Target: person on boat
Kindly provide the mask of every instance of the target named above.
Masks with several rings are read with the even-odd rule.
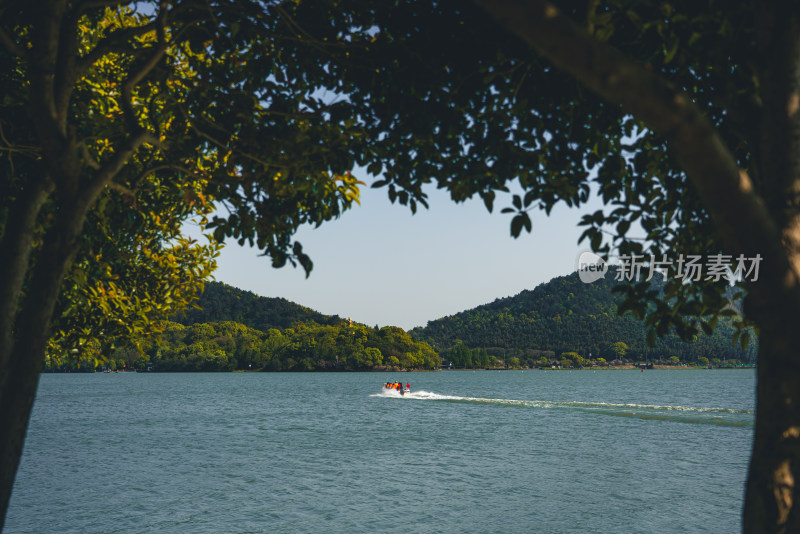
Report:
[[[405,387],[410,391],[410,384],[407,382]]]

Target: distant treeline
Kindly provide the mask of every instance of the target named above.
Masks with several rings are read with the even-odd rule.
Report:
[[[523,351],[493,347],[471,349],[459,341],[452,347],[441,352],[444,367],[452,369],[489,369],[506,368],[510,369],[541,368],[578,369],[588,367],[612,367],[643,364],[669,366],[689,366],[742,367],[750,364],[740,360],[701,356],[690,361],[682,361],[677,355],[664,358],[652,358],[629,352],[625,342],[616,342],[605,347],[600,354],[593,354],[589,357],[585,357],[575,352],[562,352],[557,354],[553,351],[531,349]]]
[[[324,315],[281,298],[266,298],[216,282],[208,282],[196,308],[174,318],[159,339],[140,339],[107,355],[108,367],[179,371],[266,370],[279,371],[401,369],[436,369],[441,363],[458,368],[574,367],[643,361],[703,365],[711,361],[754,363],[757,346],[753,342],[746,350],[731,344],[733,328],[729,320],[721,320],[712,336],[701,334],[688,343],[673,335],[657,339],[654,347],[647,347],[644,323],[629,313],[618,317],[617,308],[623,297],[612,290],[615,283],[612,274],[591,284],[582,283],[576,274],[556,278],[529,291],[428,323],[408,333],[397,327],[371,327]],[[79,362],[48,362],[48,368],[77,368]],[[81,368],[92,369],[102,362],[80,362]]]
[[[646,342],[646,329],[642,321],[630,314],[617,315],[617,307],[624,297],[611,289],[616,285],[612,270],[606,277],[591,284],[582,283],[576,273],[556,278],[531,290],[456,314],[429,322],[426,327],[411,330],[415,338],[427,341],[447,360],[466,363],[465,349],[486,351],[490,357],[505,359],[515,358],[522,366],[535,367],[544,365],[543,356],[550,362],[560,362],[562,354],[576,354],[584,360],[611,359],[676,361],[701,364],[705,359],[735,360],[750,363],[755,361],[758,343],[752,343],[745,349],[731,343],[734,329],[729,319],[720,320],[712,336],[701,334],[691,341],[684,341],[674,335],[657,338],[654,347],[649,347]]]
[[[273,371],[362,370],[397,369],[437,369],[441,360],[427,343],[415,341],[402,329],[394,327],[373,328],[341,321],[336,325],[300,324],[285,330],[271,329],[263,332],[235,322],[228,321],[216,323],[200,323],[188,326],[169,322],[160,338],[137,339],[138,347],[133,345],[115,350],[109,357],[106,366],[112,370],[131,369],[167,372],[256,370]],[[80,367],[92,371],[95,366],[92,362],[58,364],[50,361],[48,367]]]

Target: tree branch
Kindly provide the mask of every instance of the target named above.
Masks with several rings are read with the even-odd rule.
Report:
[[[108,186],[112,188],[111,182],[133,154],[141,145],[147,142],[153,143],[152,136],[145,130],[140,130],[139,132],[130,136],[123,145],[114,153],[113,157],[102,165],[96,175],[86,187],[78,199],[79,209],[89,210],[88,208],[96,199],[104,187]]]
[[[155,30],[157,26],[156,20],[142,26],[132,27],[116,30],[110,33],[107,37],[103,39],[87,54],[82,57],[78,62],[77,67],[77,71],[82,74],[91,67],[94,63],[107,54],[115,51],[133,54],[136,51],[128,45],[131,38],[142,35]]]
[[[162,170],[168,170],[182,172],[190,176],[201,178],[198,174],[183,166],[169,164],[165,164],[149,168],[142,171],[133,181],[133,187],[128,187],[111,180],[105,186],[109,188],[131,197],[135,197],[143,180],[147,177],[156,172]]]
[[[139,127],[133,107],[132,95],[134,87],[153,69],[162,58],[167,50],[168,44],[166,37],[166,10],[162,8],[154,22],[156,22],[156,31],[158,44],[152,54],[142,66],[139,70],[129,76],[122,85],[121,92],[121,105],[129,128],[135,128]]]
[[[165,170],[175,171],[183,173],[188,176],[192,176],[198,179],[203,179],[203,176],[185,166],[172,164],[163,164],[165,165],[160,165],[146,169],[139,173],[139,174],[134,181],[135,187],[138,188],[139,184],[147,177],[158,171]]]
[[[52,1],[41,7],[42,11],[33,27],[32,36],[33,46],[29,54],[30,100],[29,108],[38,136],[42,141],[44,153],[50,155],[60,153],[67,138],[67,133],[58,117],[54,86],[55,82],[59,39],[65,7],[65,1]]]
[[[331,57],[335,57],[327,50],[328,44],[317,39],[310,34],[297,23],[285,9],[279,4],[275,6],[275,10],[280,14],[280,16],[286,20],[288,26],[293,30],[306,37],[306,39],[297,39],[299,42],[308,43],[321,52]]]
[[[200,129],[195,122],[189,115],[182,105],[178,105],[179,108],[188,126],[199,136],[205,139],[220,149],[225,150],[229,150],[251,160],[261,164],[266,168],[277,166],[255,156],[234,148],[228,143],[217,139]],[[209,121],[204,121],[210,125],[222,131],[227,135],[229,133],[217,125]]]
[[[100,165],[91,155],[88,150],[86,143],[82,141],[78,145],[81,151],[81,154],[86,165],[95,170],[100,170]]]
[[[523,39],[556,65],[586,85],[608,101],[619,105],[666,138],[728,247],[734,252],[752,255],[760,253],[764,259],[764,267],[788,290],[800,293],[800,281],[787,262],[781,243],[779,230],[761,198],[755,191],[749,176],[741,170],[713,127],[687,95],[611,46],[598,42],[546,0],[474,0],[482,7],[497,18],[509,30]]]
[[[108,188],[119,192],[127,196],[135,198],[136,194],[136,191],[117,183],[112,180],[107,183],[106,185]]]
[[[76,67],[78,52],[78,16],[69,11],[62,19],[55,68],[54,94],[56,109],[62,129],[67,130],[68,110],[75,82],[79,76]]]

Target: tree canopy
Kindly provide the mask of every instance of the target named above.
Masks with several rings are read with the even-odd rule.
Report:
[[[301,224],[331,220],[358,200],[357,181],[349,173],[355,157],[343,145],[355,135],[341,120],[329,120],[338,110],[335,102],[325,103],[326,114],[316,108],[315,81],[298,76],[277,81],[284,62],[300,73],[316,64],[315,55],[307,56],[306,68],[287,47],[285,55],[277,52],[282,41],[292,42],[295,32],[277,4],[268,9],[257,3],[211,6],[203,2],[118,4],[55,1],[34,5],[9,1],[0,6],[0,136],[3,171],[0,177],[0,347],[0,500],[4,516],[45,351],[70,358],[97,354],[116,339],[154,332],[162,319],[189,305],[213,268],[219,241],[227,237],[256,245],[271,256],[276,267],[291,261],[311,270],[311,261],[290,237]],[[193,218],[214,231],[209,243],[194,242],[181,234],[182,225]],[[215,207],[228,217],[212,216]]]
[[[800,233],[797,229],[800,152],[800,9],[781,2],[721,4],[713,0],[677,4],[638,0],[568,3],[528,0],[358,2],[349,0],[132,3],[51,0],[39,3],[12,1],[0,5],[0,188],[0,499],[4,515],[48,341],[56,350],[95,349],[105,336],[150,328],[152,317],[187,305],[213,264],[216,244],[193,243],[179,236],[180,224],[197,216],[217,242],[228,238],[259,247],[277,267],[292,262],[310,271],[311,261],[291,236],[301,224],[330,221],[358,201],[358,181],[349,173],[359,164],[378,179],[373,183],[413,211],[425,203],[424,185],[446,188],[456,202],[478,195],[490,210],[503,201],[513,236],[531,228],[530,209],[551,210],[558,202],[581,206],[595,193],[608,207],[584,217],[585,237],[596,252],[660,258],[682,254],[764,258],[760,279],[745,281],[748,295],[743,319],[729,308],[725,280],[704,279],[688,284],[672,275],[661,293],[631,282],[624,307],[644,316],[654,333],[692,336],[730,313],[740,325],[753,321],[759,332],[759,380],[756,437],[745,508],[744,529],[754,532],[799,530],[798,498],[800,406],[791,393],[800,387],[795,324],[800,316]],[[100,330],[80,324],[99,319]]]
[[[160,337],[133,339],[141,349],[130,346],[119,346],[107,356],[107,362],[117,368],[144,370],[156,372],[233,371],[350,371],[438,369],[441,363],[439,356],[427,343],[413,340],[407,333],[396,327],[371,328],[360,324],[341,321],[334,325],[321,325],[314,323],[299,323],[294,328],[258,330],[234,321],[186,324],[167,322]],[[66,366],[49,358],[47,370],[73,369],[93,372],[96,368],[94,362],[80,361]]]

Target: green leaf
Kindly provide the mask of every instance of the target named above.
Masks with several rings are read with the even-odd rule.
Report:
[[[519,237],[523,226],[524,222],[522,215],[518,215],[512,218],[510,232],[511,230],[511,236],[515,238]]]
[[[590,245],[593,251],[597,251],[600,249],[602,242],[602,234],[596,230],[590,237]]]
[[[495,194],[492,190],[482,195],[482,198],[487,209],[491,213],[493,210],[493,202],[495,198]]]
[[[537,192],[532,190],[526,193],[524,199],[523,204],[525,208],[529,207],[533,201],[537,198]]]

